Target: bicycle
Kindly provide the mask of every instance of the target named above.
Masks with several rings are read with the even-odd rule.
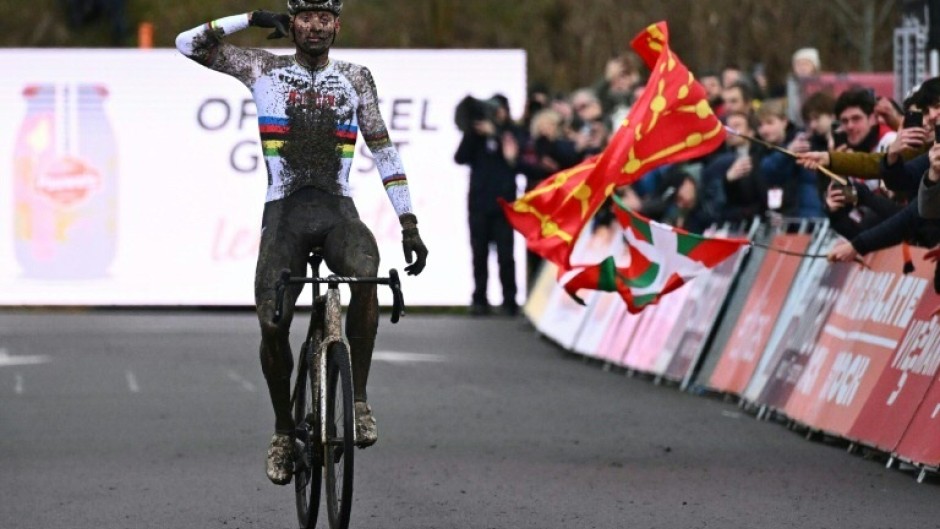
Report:
[[[376,284],[389,286],[393,294],[391,322],[396,324],[403,314],[404,304],[399,277],[396,269],[391,269],[387,278],[338,277],[334,274],[322,279],[318,272],[323,260],[320,249],[314,249],[307,261],[312,269],[312,277],[292,277],[289,269],[283,269],[276,285],[276,306],[273,320],[276,324],[283,315],[284,293],[289,285],[312,283],[313,304],[309,328],[301,350],[291,401],[296,428],[295,439],[300,442],[299,455],[295,462],[294,481],[298,519],[301,529],[314,529],[318,517],[321,493],[321,478],[326,484],[326,501],[329,526],[333,529],[347,529],[350,517],[353,487],[354,447],[359,445],[356,439],[351,367],[348,344],[343,334],[341,301],[338,284]],[[328,286],[326,294],[320,295],[320,287],[323,283]]]

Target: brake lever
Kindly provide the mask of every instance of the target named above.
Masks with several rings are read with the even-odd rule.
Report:
[[[391,269],[389,273],[389,287],[391,288],[393,296],[393,305],[391,319],[391,323],[395,324],[399,322],[400,317],[404,315],[404,302],[399,275],[396,269]]]

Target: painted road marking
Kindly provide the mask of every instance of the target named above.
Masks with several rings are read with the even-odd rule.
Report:
[[[19,355],[15,356],[8,353],[7,349],[0,349],[0,367],[24,365],[36,365],[50,362],[50,357],[44,355]]]
[[[19,373],[15,373],[15,379],[14,392],[18,395],[22,395],[24,390],[23,379],[22,375]]]
[[[228,378],[234,382],[240,385],[245,391],[252,392],[256,391],[255,385],[241,376],[233,370],[229,369],[226,372]]]
[[[429,363],[446,361],[446,357],[440,355],[390,351],[375,351],[372,356],[372,360],[393,363]]]
[[[132,371],[128,370],[125,373],[128,386],[130,393],[140,393],[140,388],[138,383],[136,377]]]

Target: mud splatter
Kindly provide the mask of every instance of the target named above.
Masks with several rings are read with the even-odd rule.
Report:
[[[339,125],[344,122],[338,114],[335,108],[317,108],[316,99],[305,104],[287,107],[287,115],[290,131],[280,152],[284,162],[284,179],[288,186],[286,190],[288,194],[300,188],[308,185],[332,194],[341,195],[343,190],[338,179],[341,167],[341,153],[337,153],[338,143],[336,132]]]

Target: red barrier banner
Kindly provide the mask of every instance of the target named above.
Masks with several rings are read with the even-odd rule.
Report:
[[[798,386],[804,384],[803,389],[814,386],[808,394],[795,392],[787,407],[789,414],[791,402],[801,409],[799,415],[789,415],[811,426],[832,434],[846,437],[862,410],[910,323],[929,284],[923,277],[902,275],[903,262],[900,249],[896,248],[878,253],[868,259],[870,269],[865,269],[851,276],[825,325],[818,348]]]
[[[830,373],[836,351],[850,350],[851,344],[847,336],[857,330],[853,321],[834,307],[825,322],[816,342],[811,351],[805,368],[802,372],[784,408],[785,414],[790,418],[815,427],[820,405],[816,396],[820,394],[826,381],[825,373]],[[861,281],[863,269],[855,264],[849,267],[848,277],[843,284],[842,291],[851,291],[858,288],[857,283]]]
[[[790,319],[785,322],[781,321],[778,325],[784,325],[782,335],[773,352],[775,358],[769,369],[770,375],[755,401],[777,410],[785,407],[797,383],[807,366],[811,357],[816,351],[816,345],[824,326],[851,271],[857,265],[844,263],[830,264],[823,260],[816,260],[808,271],[810,278],[798,299],[793,300],[795,304],[795,310],[790,311]]]
[[[765,348],[778,315],[784,303],[801,261],[800,257],[769,251],[753,283],[751,292],[736,324],[734,332],[729,339],[711,376],[709,386],[714,389],[739,394],[745,389]],[[804,252],[811,242],[812,236],[804,234],[792,235],[778,235],[771,241],[772,247],[791,252]]]
[[[706,341],[713,327],[717,322],[718,314],[729,292],[731,285],[747,249],[742,249],[734,256],[726,260],[703,276],[693,280],[690,285],[692,289],[683,308],[678,317],[679,324],[666,342],[665,350],[671,353],[671,358],[663,376],[674,381],[683,381],[690,373],[703,350]],[[735,234],[729,236],[740,237],[744,234]],[[717,236],[728,237],[727,232]]]
[[[895,451],[898,455],[907,460],[933,467],[940,466],[940,379],[934,379],[925,397],[921,403]]]
[[[916,309],[908,328],[901,337],[898,346],[878,380],[869,398],[848,434],[848,438],[857,440],[890,453],[896,448],[928,391],[940,365],[940,319],[935,315],[940,306],[940,296],[928,287]],[[933,266],[921,259],[926,250],[913,248],[914,262],[919,263],[913,275],[925,279],[932,279]]]

